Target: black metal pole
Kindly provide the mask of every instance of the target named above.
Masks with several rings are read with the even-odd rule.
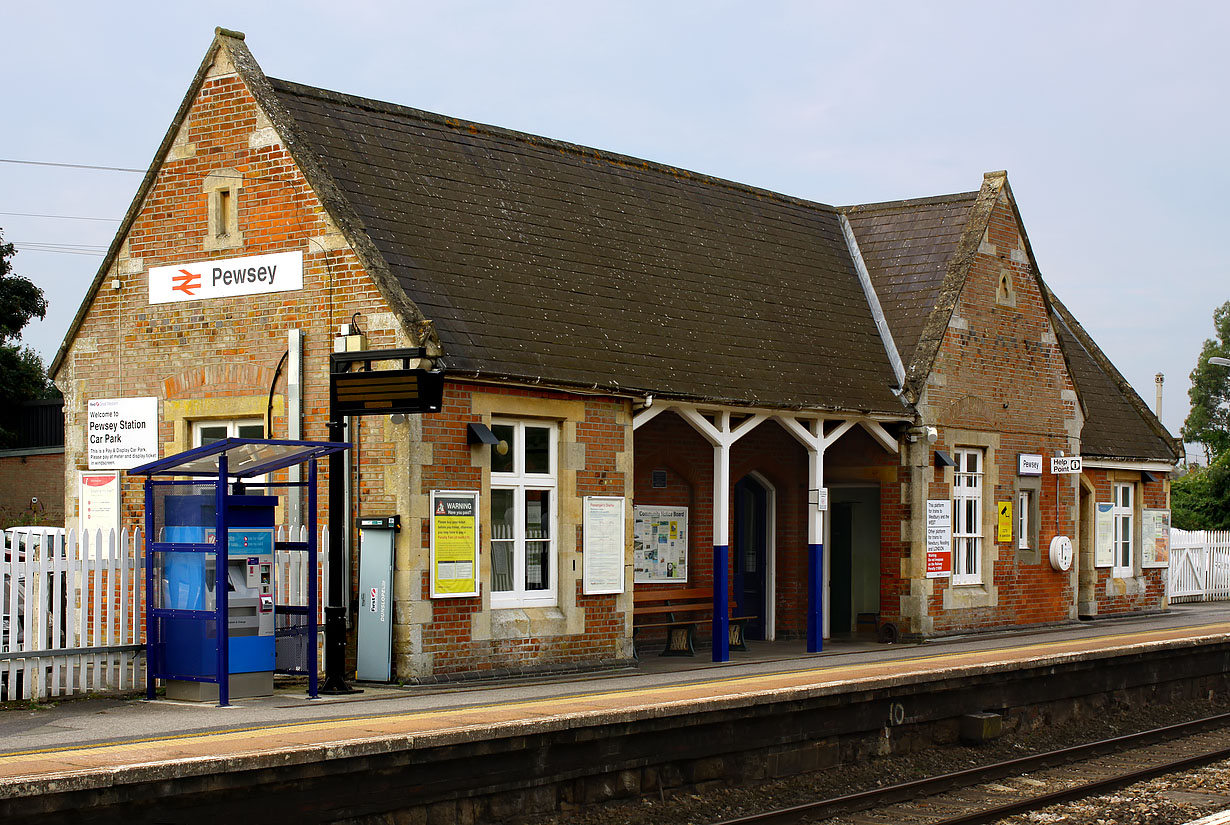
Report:
[[[344,453],[337,451],[329,455],[329,500],[328,507],[329,541],[327,553],[328,586],[325,609],[325,680],[318,693],[329,695],[346,694],[360,692],[346,684],[345,677],[347,638],[345,607],[345,592],[349,579],[344,553],[344,531],[349,528],[345,521]],[[332,413],[328,425],[328,437],[331,442],[342,442],[345,437],[345,421],[333,418]]]

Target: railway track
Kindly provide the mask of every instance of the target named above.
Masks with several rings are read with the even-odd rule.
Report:
[[[1181,772],[1198,766],[1230,758],[1226,733],[1230,725],[1230,713],[1216,716],[895,785],[718,822],[712,825],[781,825],[819,822],[858,811],[858,823],[896,825],[912,821],[938,825],[971,825],[993,823],[1010,816],[1108,792],[1158,776]]]

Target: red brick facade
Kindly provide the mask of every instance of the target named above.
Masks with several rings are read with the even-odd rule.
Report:
[[[689,588],[713,586],[714,449],[683,417],[667,410],[633,432],[633,409],[644,402],[622,395],[503,385],[450,376],[441,413],[395,421],[386,416],[358,417],[348,433],[352,516],[401,515],[394,560],[393,675],[402,680],[590,666],[632,659],[632,528],[635,504],[689,508]],[[834,574],[833,585],[860,593],[825,591],[824,602],[852,605],[833,625],[852,624],[869,612],[912,638],[1072,620],[1081,612],[1108,614],[1164,607],[1164,571],[1149,567],[1124,581],[1088,564],[1088,504],[1109,496],[1110,471],[1056,476],[1046,472],[1051,456],[1079,454],[1082,413],[1015,210],[1004,188],[962,285],[917,409],[883,425],[834,412],[832,419],[860,421],[824,451],[824,482],[834,503],[826,517],[829,532],[850,530],[851,569]],[[180,121],[109,272],[96,285],[55,377],[65,396],[67,513],[75,512],[75,474],[88,460],[83,436],[89,399],[154,397],[159,400],[161,456],[193,447],[193,426],[200,422],[267,419],[269,437],[284,438],[290,430],[287,373],[279,367],[292,329],[302,334],[302,437],[326,440],[329,358],[339,326],[357,320],[370,350],[424,344],[331,218],[248,87],[220,48]],[[491,446],[472,444],[466,427],[499,419],[551,423],[556,433],[554,603],[492,609]],[[772,494],[768,633],[777,639],[807,636],[810,494],[808,449],[782,424],[770,419],[745,434],[730,450],[730,484],[751,477]],[[926,502],[953,499],[954,470],[937,467],[937,453],[977,450],[982,462],[980,579],[959,584],[926,575]],[[283,252],[303,254],[302,290],[159,304],[149,303],[150,268]],[[430,495],[443,489],[479,493],[479,597],[430,598]],[[584,595],[582,505],[587,496],[619,496],[626,502],[623,594]],[[997,505],[1018,503],[1022,491],[1034,497],[1033,533],[1023,545],[1014,520],[1004,541],[998,540]],[[1053,570],[1046,552],[1054,536],[1069,536],[1081,548],[1070,572]],[[123,524],[140,524],[143,501],[137,480],[128,479],[123,494]],[[1167,481],[1140,483],[1139,507],[1166,507]],[[1042,456],[1041,477],[1018,473],[1019,454]],[[322,467],[319,512],[327,513],[327,471]],[[654,471],[665,471],[666,487],[653,487]],[[857,504],[875,503],[856,525]]]
[[[63,525],[65,513],[65,486],[64,455],[62,449],[45,452],[21,451],[28,454],[16,454],[0,455],[0,520],[20,520],[47,526]],[[32,504],[32,498],[38,498],[38,504]]]

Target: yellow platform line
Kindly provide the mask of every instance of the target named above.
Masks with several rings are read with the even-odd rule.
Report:
[[[0,752],[0,768],[24,765],[23,775],[37,772],[36,765],[53,762],[60,773],[73,761],[98,767],[119,765],[119,757],[153,751],[144,761],[173,761],[181,757],[208,757],[211,752],[191,746],[198,743],[253,745],[277,737],[277,745],[225,750],[228,757],[246,753],[337,745],[376,738],[453,732],[498,724],[641,707],[666,707],[683,702],[715,701],[749,694],[731,689],[755,683],[758,693],[826,687],[856,681],[861,673],[887,677],[916,675],[934,670],[924,666],[961,659],[961,665],[1018,664],[1044,654],[1091,652],[1115,647],[1120,640],[1131,646],[1156,642],[1230,635],[1230,622],[1190,627],[1132,632],[972,651],[954,651],[882,661],[713,678],[692,682],[565,695],[419,711],[401,711],[318,720],[278,723],[68,746]],[[644,705],[628,705],[628,701],[648,697],[651,701]],[[319,735],[341,732],[349,734],[342,739]],[[431,724],[445,718],[447,725]]]

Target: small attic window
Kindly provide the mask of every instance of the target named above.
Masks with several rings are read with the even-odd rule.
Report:
[[[207,201],[206,222],[204,237],[204,248],[208,250],[233,249],[243,245],[243,237],[239,228],[238,201],[242,188],[243,174],[234,169],[218,169],[206,176],[203,182],[202,189]]]
[[[214,228],[216,237],[224,237],[229,234],[232,209],[232,194],[229,188],[216,190]]]
[[[1010,271],[1005,267],[1001,272],[997,289],[996,301],[1002,305],[1015,306],[1015,296],[1012,283],[1012,277]]]

